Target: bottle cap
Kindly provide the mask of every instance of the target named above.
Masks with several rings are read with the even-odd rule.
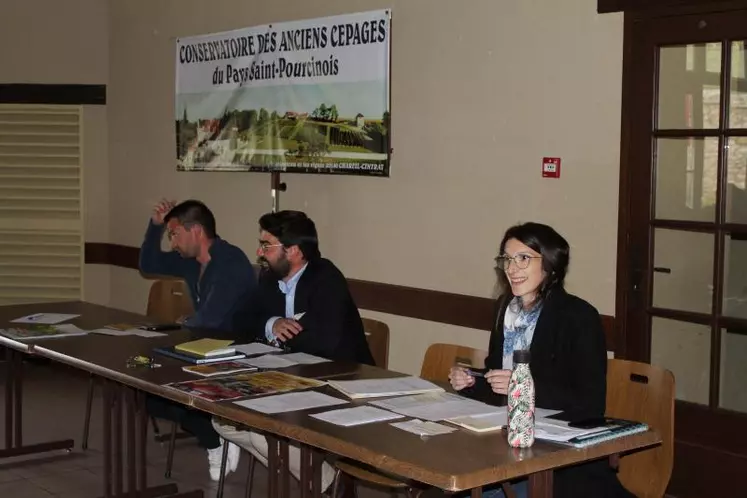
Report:
[[[520,364],[518,363],[528,364],[530,361],[530,350],[515,350],[513,353],[513,364]]]

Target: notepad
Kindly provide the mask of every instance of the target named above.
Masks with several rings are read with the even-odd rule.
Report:
[[[174,346],[174,350],[188,353],[194,355],[206,357],[230,354],[235,352],[235,348],[227,348],[235,341],[204,338],[197,340],[184,343]]]
[[[625,436],[647,431],[649,428],[647,424],[625,420],[608,418],[606,424],[601,427],[587,429],[573,428],[561,421],[546,419],[535,424],[535,438],[571,446],[577,448],[583,448],[610,440]]]

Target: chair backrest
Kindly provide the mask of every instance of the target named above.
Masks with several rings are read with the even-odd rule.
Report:
[[[420,377],[433,381],[448,381],[448,377],[451,367],[458,363],[472,366],[476,368],[482,368],[488,353],[486,351],[464,346],[440,343],[436,343],[429,346],[425,354],[421,369]]]
[[[674,415],[675,386],[673,373],[667,370],[647,364],[617,359],[608,360],[606,412],[607,416],[645,422],[662,437],[662,446],[653,449],[629,454],[620,458],[619,478],[626,488],[640,498],[659,498],[663,497],[671,476],[673,463]]]
[[[148,300],[146,315],[150,318],[163,322],[173,322],[182,316],[190,315],[194,312],[192,301],[189,294],[189,290],[184,280],[158,280],[154,281],[151,287]]]
[[[368,318],[362,318],[364,330],[368,344],[377,367],[385,369],[388,367],[389,339],[389,328],[386,323],[376,320]]]

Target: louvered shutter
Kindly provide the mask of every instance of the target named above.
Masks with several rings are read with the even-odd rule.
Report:
[[[80,299],[82,294],[83,240],[81,197],[81,107],[72,106],[0,105],[0,305]]]

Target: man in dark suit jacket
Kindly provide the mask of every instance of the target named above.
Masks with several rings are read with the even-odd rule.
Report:
[[[345,277],[332,262],[321,257],[315,225],[304,213],[296,211],[282,211],[264,215],[259,219],[260,229],[259,247],[257,253],[267,264],[267,269],[261,274],[255,307],[255,318],[252,327],[255,333],[271,342],[280,343],[288,349],[338,360],[369,364],[374,363],[364,332],[360,315],[349,291]]]
[[[265,214],[259,219],[260,233],[257,254],[267,265],[261,276],[253,308],[254,316],[251,326],[257,337],[296,352],[302,352],[340,361],[348,361],[373,365],[374,361],[366,339],[361,318],[349,291],[345,277],[332,262],[321,257],[315,223],[304,213],[292,210]],[[267,466],[268,445],[263,435],[238,429],[214,419],[212,424],[222,437],[246,449]],[[289,469],[296,478],[300,478],[300,453],[297,447],[289,445]],[[330,485],[334,476],[334,470],[325,462],[322,469],[322,492]]]

